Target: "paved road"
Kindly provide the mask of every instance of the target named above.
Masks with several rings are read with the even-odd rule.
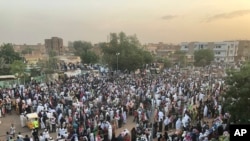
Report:
[[[5,141],[6,137],[6,132],[10,130],[10,127],[12,123],[15,125],[16,129],[16,133],[21,132],[23,136],[24,135],[31,135],[31,130],[30,130],[26,127],[21,128],[21,124],[20,120],[19,115],[18,115],[14,112],[13,111],[11,115],[7,115],[4,117],[0,118],[1,123],[0,126],[0,141]],[[129,116],[127,120],[127,124],[123,125],[123,127],[116,130],[116,135],[117,135],[123,131],[124,129],[128,129],[130,131],[135,125],[135,123],[133,123],[133,117],[131,116]],[[53,134],[49,134],[54,138],[56,138],[56,134],[54,133]]]
[[[16,129],[16,133],[20,132],[24,134],[22,135],[26,134],[30,135],[31,133],[31,131],[26,127],[22,128],[20,123],[20,119],[18,115],[14,112],[13,111],[11,115],[8,114],[4,116],[6,117],[4,117],[0,118],[1,123],[0,126],[0,139],[1,141],[6,139],[6,132],[10,130],[10,127],[12,123],[15,125]]]

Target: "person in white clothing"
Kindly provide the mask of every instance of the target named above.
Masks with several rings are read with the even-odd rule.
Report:
[[[178,118],[178,120],[176,122],[176,130],[181,130],[182,128],[182,123],[180,118]]]
[[[159,111],[158,114],[158,121],[164,120],[163,119],[164,115],[162,111]]]
[[[171,116],[166,116],[166,118],[164,120],[164,130],[167,131],[168,131],[168,126],[170,122],[169,117]]]

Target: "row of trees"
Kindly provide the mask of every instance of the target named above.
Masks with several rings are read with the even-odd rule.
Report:
[[[136,36],[136,35],[131,36],[127,36],[125,33],[121,32],[119,34],[113,33],[110,34],[110,42],[108,43],[103,43],[99,45],[102,49],[104,62],[106,63],[113,68],[116,68],[120,70],[124,70],[133,71],[139,68],[142,68],[143,65],[151,63],[153,60],[153,56],[147,51],[143,49],[139,41]]]
[[[173,54],[167,57],[160,57],[154,56],[149,52],[143,49],[144,48],[140,43],[136,36],[136,35],[131,36],[127,36],[124,32],[117,33],[112,33],[109,36],[111,40],[107,43],[99,43],[97,46],[102,50],[101,54],[97,55],[93,50],[92,52],[93,46],[90,42],[80,41],[76,41],[72,44],[75,51],[75,55],[80,56],[83,63],[89,64],[90,63],[96,63],[101,62],[109,65],[109,67],[113,69],[117,69],[117,64],[120,70],[135,70],[139,68],[145,64],[148,64],[154,62],[163,63],[165,67],[169,67],[173,65],[173,64],[177,64],[181,66],[181,67],[185,67],[189,65],[186,57],[186,53],[181,51],[177,51]],[[194,66],[205,66],[210,64],[214,59],[214,54],[212,50],[208,49],[204,49],[202,50],[198,50],[194,52]],[[176,58],[174,63],[172,58]],[[117,63],[117,59],[119,60]]]

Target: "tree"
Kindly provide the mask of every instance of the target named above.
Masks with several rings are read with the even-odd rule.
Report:
[[[75,52],[74,54],[78,56],[80,56],[82,63],[88,63],[86,64],[93,63],[97,63],[99,59],[99,58],[98,54],[97,56],[95,52],[89,50],[92,48],[93,48],[93,46],[90,42],[80,41],[75,41],[73,44],[74,50],[75,48]]]
[[[0,50],[0,58],[4,58],[6,64],[11,64],[16,60],[21,60],[22,58],[19,53],[15,52],[13,47],[12,44],[8,44],[10,43],[1,45]]]
[[[82,62],[87,64],[92,63],[97,63],[99,59],[99,55],[98,57],[93,51],[86,51],[88,52],[84,52],[80,55]]]
[[[87,51],[93,47],[91,43],[90,42],[80,41],[74,41],[73,43],[73,47],[75,50],[75,55],[77,55],[81,56],[83,54],[81,53],[86,53]]]
[[[200,49],[202,50],[198,50],[194,52],[194,61],[195,59],[194,65],[197,66],[205,66],[210,64],[212,60],[213,62],[214,58],[214,52],[212,50],[208,49]]]
[[[233,121],[235,123],[244,123],[242,124],[250,123],[250,104],[249,106],[250,100],[249,96],[250,92],[250,63],[248,63],[241,67],[240,71],[236,71],[234,70],[228,71],[228,76],[226,80],[226,84],[228,87],[225,96],[225,101],[224,106],[226,111],[230,111],[229,112],[231,115],[231,121]]]
[[[3,57],[0,57],[0,75],[9,75],[10,73],[10,69],[8,65],[7,66],[6,62]]]
[[[1,69],[5,68],[6,64],[6,63],[3,57],[0,57],[0,69]]]
[[[25,72],[26,66],[23,62],[24,61],[16,60],[10,65],[10,70],[12,74],[19,78],[25,78],[26,76]]]
[[[182,67],[186,66],[186,53],[182,51],[177,51],[173,54],[170,55],[172,55],[176,58],[176,62],[175,63],[180,65]]]
[[[121,32],[119,34],[113,33],[110,34],[110,42],[108,43],[101,43],[100,46],[102,48],[103,56],[103,61],[109,65],[114,70],[118,69],[123,71],[124,70],[133,71],[140,68],[145,64],[150,64],[153,60],[153,58],[151,54],[143,49],[139,41],[136,36],[136,35],[131,36],[127,36],[125,33]]]

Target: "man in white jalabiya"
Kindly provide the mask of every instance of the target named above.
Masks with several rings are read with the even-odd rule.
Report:
[[[181,130],[182,129],[182,125],[181,118],[177,118],[179,119],[176,121],[176,130]]]

